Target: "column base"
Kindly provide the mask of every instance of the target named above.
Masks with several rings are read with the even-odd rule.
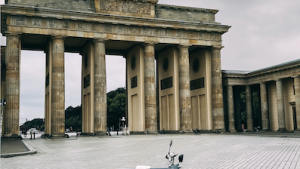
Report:
[[[181,130],[178,132],[182,133],[182,131],[186,133],[193,133],[192,129],[184,129],[186,130]]]
[[[57,134],[55,135],[51,135],[51,139],[57,139],[66,138],[65,135],[66,134]]]
[[[145,132],[143,131],[130,131],[130,135],[145,135]]]
[[[202,133],[212,133],[212,130],[200,130],[197,132]]]
[[[226,133],[228,132],[224,129],[215,129],[212,131],[213,133],[222,134]]]
[[[291,131],[287,130],[283,130],[282,133],[294,133],[294,130],[289,130]]]
[[[3,136],[0,138],[7,139],[21,139],[23,138],[19,135],[14,134],[12,135],[8,136],[10,135]]]
[[[238,131],[234,129],[232,129],[228,131],[230,132],[228,133],[236,133]]]
[[[95,134],[93,133],[81,133],[81,135],[88,136],[93,136]]]
[[[159,134],[158,131],[145,131],[144,134]]]
[[[107,131],[99,131],[95,132],[95,135],[100,136],[106,136]]]

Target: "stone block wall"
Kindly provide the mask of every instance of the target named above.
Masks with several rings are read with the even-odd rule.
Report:
[[[105,1],[107,6],[107,11],[98,9],[99,7],[95,9],[95,4],[101,3],[97,0],[64,0],[66,1],[58,0],[6,0],[6,4],[17,5],[32,7],[46,8],[55,9],[75,11],[85,12],[100,13],[104,13],[116,15],[123,15],[123,12],[119,13],[115,11],[117,9],[109,9],[113,8],[112,4],[107,4],[107,2],[117,3],[123,7],[121,3],[128,3],[127,7],[131,7],[129,14],[125,14],[125,16],[144,17],[149,17],[148,15],[146,16],[137,12],[135,15],[135,11],[137,10],[133,4],[143,4],[145,3],[137,2],[125,1],[123,2]],[[151,16],[160,19],[193,22],[215,22],[215,15],[219,10],[208,9],[196,8],[177,6],[157,4],[155,5],[151,5]],[[153,3],[157,2],[154,0],[155,2],[150,1]],[[121,7],[119,5],[118,9]],[[146,4],[152,4],[148,3]]]
[[[213,10],[196,8],[185,7],[166,5],[162,5],[158,4],[157,6],[156,4],[156,18],[162,19],[173,20],[183,21],[194,22],[206,21],[210,22],[214,22],[215,20],[215,13],[219,12],[217,10]]]
[[[57,9],[70,10],[74,11],[91,12],[95,12],[95,7],[94,0],[64,0],[66,1],[58,0],[7,0],[6,4],[11,4],[18,5],[35,7],[48,8]]]

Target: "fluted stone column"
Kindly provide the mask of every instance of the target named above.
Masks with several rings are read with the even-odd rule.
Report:
[[[228,112],[229,128],[229,132],[236,132],[235,126],[235,122],[234,115],[235,115],[234,110],[234,106],[233,91],[233,87],[230,85],[227,86],[228,98]]]
[[[241,102],[240,91],[241,91],[239,87],[234,88],[236,89],[234,93],[234,97],[235,101],[236,104],[234,104],[235,108],[235,115],[236,119],[235,117],[236,123],[235,121],[236,125],[236,130],[240,132],[242,131],[241,113],[241,107],[242,103]]]
[[[262,130],[269,130],[269,122],[268,109],[267,94],[266,83],[264,82],[262,83],[260,83],[260,89],[261,105],[262,126]]]
[[[277,108],[278,118],[279,130],[286,130],[285,121],[284,103],[283,93],[282,84],[282,79],[278,79],[277,81],[276,79],[276,83],[277,99]]]
[[[150,132],[157,132],[157,114],[156,97],[155,76],[155,51],[154,44],[147,43],[146,45],[145,43],[144,68],[144,75],[145,81],[144,79],[145,85],[145,119],[146,125],[145,130],[147,130]]]
[[[3,92],[5,93],[5,98],[7,102],[6,106],[4,106],[5,110],[4,116],[3,119],[3,137],[15,137],[19,136],[19,118],[20,96],[20,57],[21,43],[20,36],[18,35],[9,34],[7,35],[6,36],[6,45],[7,43],[6,50],[6,56],[5,60],[6,68],[6,78],[5,89],[7,89]]]
[[[254,131],[253,124],[252,106],[252,97],[251,88],[248,84],[246,87],[246,103],[247,119],[247,130],[250,131]]]
[[[101,39],[95,39],[94,42],[94,132],[99,135],[105,135],[107,128],[107,108],[106,89],[106,72],[105,53],[106,55],[105,46],[105,41]]]
[[[60,137],[64,136],[65,132],[65,82],[64,61],[64,39],[61,37],[53,37],[52,40],[52,75],[51,96],[51,132],[52,136],[56,137]]]
[[[214,47],[212,49],[212,75],[212,106],[213,124],[214,130],[220,130],[225,131],[224,117],[223,98],[223,89],[222,82],[221,63],[221,57],[220,53],[221,49],[222,48]]]
[[[300,130],[300,75],[299,75],[295,77],[294,78],[294,82],[295,92],[295,96],[296,112],[297,128],[297,130]]]
[[[189,55],[188,46],[179,46],[179,87],[180,107],[180,130],[189,132],[192,131],[192,123],[191,108],[190,89],[190,82],[189,63]]]

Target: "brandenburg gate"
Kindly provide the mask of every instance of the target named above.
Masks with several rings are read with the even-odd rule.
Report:
[[[37,50],[45,52],[46,62],[45,85],[45,135],[64,136],[65,132],[65,87],[64,52],[80,53],[82,57],[82,133],[91,134],[103,135],[107,129],[106,72],[105,55],[122,55],[126,60],[126,70],[127,106],[128,110],[127,115],[129,130],[134,133],[156,133],[160,130],[167,132],[190,132],[194,129],[205,131],[225,130],[224,120],[222,74],[221,65],[222,34],[226,33],[230,27],[219,23],[215,21],[215,15],[219,10],[186,7],[157,4],[159,0],[10,0],[6,0],[5,4],[1,6],[2,34],[7,38],[5,53],[5,77],[2,81],[4,94],[7,104],[5,108],[3,127],[3,137],[19,136],[20,79],[20,64],[21,50]]]

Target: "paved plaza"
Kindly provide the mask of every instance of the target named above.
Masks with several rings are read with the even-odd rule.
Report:
[[[97,168],[106,169],[127,169],[134,168],[138,165],[143,165],[150,166],[154,168],[167,167],[167,160],[163,157],[168,153],[169,140],[173,140],[172,152],[184,154],[183,169],[215,168],[300,168],[299,155],[300,157],[300,138],[278,137],[271,137],[251,135],[204,134],[196,135],[186,135],[136,135],[126,136],[100,137],[72,137],[69,139],[46,139],[38,138],[34,140],[24,139],[26,143],[34,147],[38,153],[34,155],[21,156],[1,159],[1,168],[5,169],[32,168],[65,168],[80,169],[84,168],[89,169]]]

